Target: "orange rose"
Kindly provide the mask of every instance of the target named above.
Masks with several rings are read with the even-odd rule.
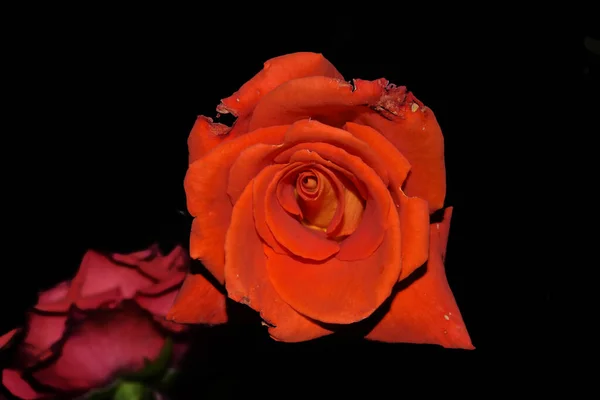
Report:
[[[201,260],[211,274],[224,285],[230,298],[259,311],[273,338],[291,343],[323,336],[368,318],[374,325],[365,338],[382,341],[438,344],[447,347],[472,349],[473,347],[445,277],[443,262],[451,210],[446,208],[443,222],[430,224],[430,214],[442,208],[445,195],[445,171],[442,133],[432,111],[404,88],[389,84],[386,79],[345,81],[340,73],[321,54],[293,53],[266,61],[263,70],[217,107],[218,113],[230,113],[238,118],[231,128],[200,115],[189,136],[190,166],[185,180],[188,208],[194,218],[190,241],[191,257]],[[167,318],[184,323],[201,323],[190,305],[205,287],[200,284],[197,293],[191,281],[178,296]]]

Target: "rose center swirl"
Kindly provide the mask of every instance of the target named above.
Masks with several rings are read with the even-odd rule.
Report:
[[[356,228],[364,209],[364,201],[357,192],[353,184],[343,177],[325,167],[313,165],[312,167],[299,169],[285,180],[287,184],[293,186],[289,190],[293,191],[293,197],[298,207],[285,207],[290,210],[295,209],[300,211],[292,214],[306,227],[322,231],[331,237],[336,237],[348,235]]]

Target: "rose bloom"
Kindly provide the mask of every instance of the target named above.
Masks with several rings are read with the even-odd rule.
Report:
[[[12,330],[0,338],[0,349],[11,353],[11,364],[2,370],[2,384],[11,394],[24,399],[52,398],[57,396],[76,395],[109,384],[121,373],[140,371],[145,365],[145,360],[156,360],[167,338],[173,338],[175,360],[181,357],[186,348],[185,326],[164,320],[164,318],[188,270],[189,259],[182,247],[176,247],[165,257],[156,245],[146,250],[127,255],[115,254],[106,255],[91,250],[85,254],[77,274],[71,281],[62,283],[40,294],[37,303],[29,313],[25,327]],[[226,321],[224,299],[212,286],[207,284],[210,288],[197,304],[204,307],[203,319],[208,325]]]
[[[201,261],[220,283],[224,284],[229,297],[259,312],[274,340],[297,342],[324,336],[367,319],[372,325],[365,338],[378,341],[438,344],[447,347],[474,349],[445,276],[444,259],[452,208],[443,210],[443,220],[430,224],[430,215],[443,208],[446,189],[443,136],[433,112],[410,92],[383,79],[346,81],[331,63],[318,53],[295,53],[268,60],[261,71],[217,107],[217,112],[233,114],[237,119],[232,128],[200,115],[189,136],[189,167],[185,180],[188,209],[194,218],[190,238],[190,256]],[[192,304],[206,290],[201,279],[190,275],[167,318],[184,323],[204,323]]]

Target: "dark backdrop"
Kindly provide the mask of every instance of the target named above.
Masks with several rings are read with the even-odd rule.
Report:
[[[92,15],[35,31],[30,47],[18,47],[26,75],[19,98],[29,103],[20,125],[26,151],[19,162],[25,174],[22,195],[7,213],[23,221],[14,231],[16,259],[5,264],[2,282],[4,301],[2,332],[22,323],[24,311],[34,303],[37,292],[72,276],[86,248],[120,251],[137,250],[154,242],[187,244],[190,220],[185,214],[185,195],[181,184],[187,167],[187,136],[198,114],[214,116],[216,105],[261,69],[266,59],[295,51],[322,52],[346,78],[385,79],[405,86],[434,111],[445,135],[448,187],[446,204],[455,207],[446,266],[449,281],[477,350],[471,352],[447,350],[431,346],[387,345],[329,338],[312,343],[288,345],[271,342],[262,328],[242,330],[238,325],[200,333],[205,339],[194,352],[194,365],[178,390],[201,384],[230,392],[286,395],[276,385],[294,393],[319,382],[338,389],[397,386],[418,377],[433,378],[456,377],[455,385],[500,377],[507,382],[528,378],[527,370],[550,362],[557,347],[556,326],[549,322],[557,306],[557,277],[530,248],[529,239],[539,234],[543,202],[536,197],[550,179],[541,158],[553,128],[558,129],[559,100],[590,94],[597,83],[597,59],[586,53],[582,38],[593,33],[582,25],[579,30],[534,28],[529,20],[496,26],[485,21],[443,29],[434,25],[408,27],[396,20],[363,18],[360,12],[345,16],[258,20],[199,14],[190,21],[136,17],[101,19]],[[384,373],[393,373],[393,380],[379,386]],[[578,99],[582,111],[587,105]]]

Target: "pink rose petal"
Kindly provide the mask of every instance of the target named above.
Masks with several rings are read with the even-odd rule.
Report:
[[[159,331],[150,316],[133,303],[129,302],[114,310],[99,310],[85,313],[80,321],[75,322],[68,339],[65,343],[60,356],[51,364],[32,372],[33,377],[41,383],[63,391],[81,391],[104,385],[111,381],[116,373],[123,371],[135,371],[144,368],[144,359],[153,359],[157,357],[164,343],[165,339]]]
[[[2,383],[6,388],[10,392],[15,396],[25,400],[31,400],[38,399],[46,398],[50,397],[36,391],[23,379],[18,371],[11,369],[6,369],[2,371]]]

